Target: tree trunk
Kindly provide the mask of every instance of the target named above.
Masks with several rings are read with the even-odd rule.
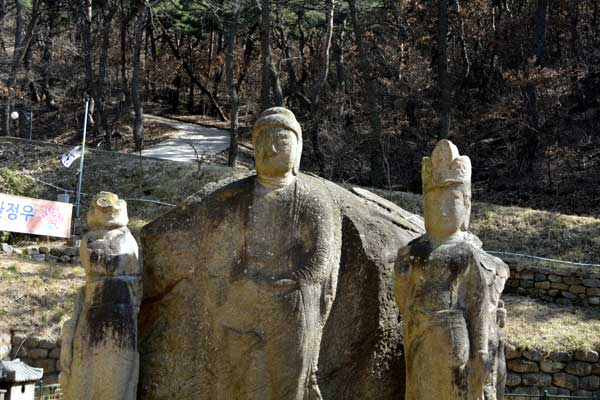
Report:
[[[438,86],[439,98],[439,118],[438,139],[442,139],[447,138],[449,133],[450,115],[450,85],[448,71],[447,36],[448,34],[448,0],[438,0],[438,24],[436,57],[437,57]]]
[[[54,40],[56,33],[56,27],[58,18],[59,6],[58,1],[54,0],[47,0],[48,10],[48,22],[47,31],[44,42],[44,48],[42,58],[42,92],[45,99],[48,110],[52,110],[55,109],[55,103],[53,93],[51,86],[52,83],[50,75],[50,67],[52,60],[52,54],[54,46]]]
[[[536,65],[543,66],[545,62],[545,53],[546,31],[546,22],[549,4],[549,0],[537,0],[537,4],[534,19],[534,33],[533,54],[536,58]]]
[[[7,85],[8,93],[7,99],[5,105],[5,135],[10,137],[10,125],[11,121],[10,117],[12,102],[15,96],[14,89],[16,82],[21,50],[22,42],[23,20],[23,8],[21,0],[15,0],[16,12],[16,19],[15,38],[11,71]]]
[[[2,55],[6,57],[7,53],[4,42],[2,33],[4,28],[4,22],[6,15],[6,0],[0,0],[0,50]]]
[[[128,79],[127,74],[127,55],[128,51],[127,40],[127,35],[128,27],[130,20],[129,16],[126,14],[125,10],[122,10],[120,32],[120,60],[121,68],[120,72],[121,76],[121,85],[124,98],[123,102],[125,107],[129,105],[131,101]]]
[[[237,31],[238,18],[239,12],[239,0],[233,0],[232,5],[232,15],[229,29],[227,33],[226,44],[226,78],[229,94],[231,106],[230,121],[230,140],[228,164],[231,168],[237,166],[238,152],[238,129],[237,125],[238,119],[238,107],[239,103],[238,96],[234,79],[234,67],[233,69],[234,57],[235,39]]]
[[[91,126],[95,122],[93,118],[95,107],[95,99],[96,93],[95,89],[94,68],[94,56],[95,52],[94,43],[92,36],[92,0],[81,0],[81,19],[82,41],[82,47],[84,64],[85,86],[86,92],[90,99],[89,116],[89,122]]]
[[[465,26],[465,21],[461,9],[460,0],[454,0],[456,7],[457,15],[459,19],[460,23],[459,39],[461,47],[462,52],[462,56],[465,67],[464,79],[467,79],[470,73],[471,67],[471,62],[469,57],[467,45],[466,41]]]
[[[145,3],[139,5],[135,26],[135,40],[133,56],[132,90],[132,94],[134,106],[134,126],[133,133],[135,145],[135,150],[141,152],[143,145],[143,108],[141,100],[141,81],[141,50],[143,43],[143,35],[146,21],[149,11]]]
[[[346,77],[343,45],[345,34],[346,22],[345,17],[341,22],[341,27],[339,30],[333,45],[333,51],[336,67],[336,74],[335,97],[336,106],[335,117],[338,125],[342,123],[345,110],[346,82]]]
[[[260,98],[261,106],[261,112],[271,107],[272,102],[270,96],[272,81],[271,59],[270,32],[271,25],[270,20],[270,0],[261,0],[260,36],[261,48],[261,94]]]
[[[191,80],[189,81],[188,94],[187,105],[187,109],[189,113],[193,113],[195,105],[194,100],[194,88],[195,86]]]
[[[310,132],[311,142],[320,173],[323,174],[325,170],[325,156],[320,146],[319,137],[319,128],[318,119],[316,115],[319,109],[320,96],[324,85],[328,78],[329,70],[330,51],[331,47],[333,32],[333,23],[335,0],[326,0],[326,30],[323,41],[323,50],[321,62],[321,69],[317,80],[311,89],[310,98],[311,108],[311,116],[315,122],[311,123]]]
[[[345,93],[346,86],[345,81],[346,83],[345,63],[344,56],[343,44],[345,36],[346,21],[344,18],[341,23],[341,29],[338,30],[337,38],[333,45],[333,50],[336,66],[336,85],[335,89],[337,93],[341,94]]]
[[[283,106],[284,104],[283,90],[282,89],[279,77],[279,71],[276,70],[274,65],[271,61],[269,65],[271,80],[271,86],[273,98],[273,104],[276,106]]]
[[[373,186],[378,186],[382,185],[385,174],[383,161],[382,146],[382,127],[380,114],[377,99],[378,92],[376,82],[363,41],[363,31],[358,19],[356,8],[356,0],[348,0],[351,18],[355,35],[359,58],[359,65],[363,79],[365,84],[364,88],[368,107],[368,112],[371,131],[367,142],[370,166],[370,181]]]
[[[26,48],[24,56],[24,61],[23,63],[25,71],[25,82],[23,86],[23,90],[29,91],[31,103],[38,103],[41,101],[39,91],[35,82],[32,75],[33,48],[33,39],[27,48]]]
[[[534,82],[530,80],[525,89],[525,103],[528,126],[527,129],[527,137],[519,155],[520,173],[525,174],[530,173],[531,168],[536,158],[539,146],[539,138],[541,131],[537,97],[537,88]],[[526,76],[529,77],[529,69],[534,66],[539,67],[543,66],[545,59],[546,23],[549,0],[537,0],[536,10],[534,16],[534,34],[532,46],[532,56],[535,60],[534,65],[526,64]]]
[[[104,16],[102,32],[102,46],[100,55],[98,77],[98,81],[95,94],[98,117],[99,127],[100,133],[105,137],[106,149],[112,150],[112,130],[108,121],[108,117],[105,103],[106,89],[108,86],[108,54],[110,43],[112,20],[116,10],[113,4],[108,4],[108,10],[104,10]]]
[[[245,44],[243,62],[240,73],[237,80],[235,90],[239,92],[242,84],[247,76],[252,60],[253,55],[255,48],[254,40],[253,39],[253,35],[258,26],[258,23],[252,26],[247,34]]]
[[[224,72],[224,65],[219,64],[216,71],[212,77],[213,81],[212,94],[216,102],[218,102],[220,86],[223,78]],[[224,44],[225,35],[224,31],[220,28],[217,41],[217,50],[216,55],[218,56],[224,50],[225,42]]]
[[[163,28],[164,38],[171,49],[173,54],[177,59],[181,61],[182,65],[188,76],[192,81],[201,91],[204,94],[208,97],[211,104],[216,110],[221,121],[226,121],[227,119],[222,109],[208,88],[199,81],[194,75],[191,67],[189,63],[185,60],[184,60],[175,44],[167,32]]]
[[[578,63],[581,61],[582,57],[581,48],[581,44],[579,38],[578,29],[580,12],[579,8],[580,6],[578,1],[574,1],[570,3],[570,12],[571,32],[571,36],[572,50],[575,58]]]

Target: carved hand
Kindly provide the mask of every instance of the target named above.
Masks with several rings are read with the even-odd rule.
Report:
[[[275,281],[271,282],[266,286],[274,293],[279,294],[286,293],[295,289],[298,288],[298,284],[295,280],[289,279],[280,279]]]

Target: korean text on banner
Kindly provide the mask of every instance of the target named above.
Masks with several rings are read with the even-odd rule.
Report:
[[[0,231],[7,231],[40,235],[68,238],[70,235],[72,212],[72,204],[17,196],[0,193]]]

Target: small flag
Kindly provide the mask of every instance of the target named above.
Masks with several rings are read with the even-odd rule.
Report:
[[[61,160],[62,163],[65,167],[69,168],[75,160],[77,160],[80,156],[81,158],[81,146],[79,145],[72,149],[68,152],[62,155]]]

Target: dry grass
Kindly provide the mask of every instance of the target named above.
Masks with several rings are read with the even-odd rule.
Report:
[[[471,222],[470,229],[483,241],[484,247],[488,250],[515,252],[570,261],[594,263],[600,264],[600,219],[589,217],[574,216],[527,208],[502,206],[486,203],[480,203],[474,202],[472,206]],[[382,196],[411,212],[422,214],[422,196],[410,193],[395,192],[370,189]]]
[[[539,349],[546,352],[577,349],[588,350],[600,350],[600,309],[557,305],[543,302],[520,296],[505,295],[504,298],[507,310],[507,322],[504,330],[507,344],[522,349]]]
[[[39,263],[26,260],[22,258],[2,256],[0,260],[0,328],[17,328],[31,334],[56,337],[61,325],[71,314],[78,289],[83,285],[85,274],[80,265]]]

